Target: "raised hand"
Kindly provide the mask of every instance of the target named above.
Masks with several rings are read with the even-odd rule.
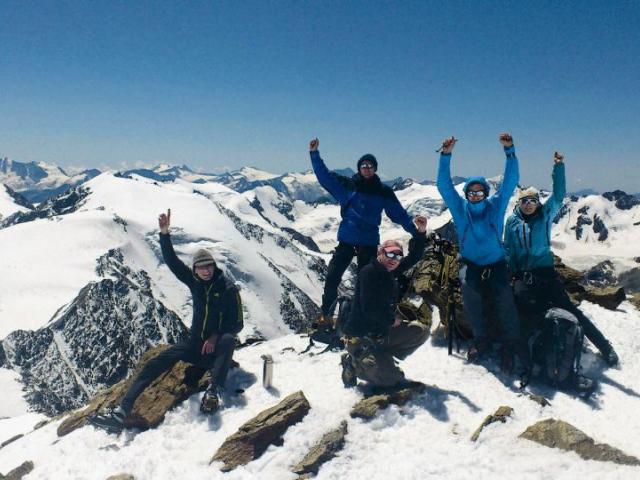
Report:
[[[414,219],[414,223],[416,226],[417,230],[421,233],[427,232],[426,231],[427,225],[427,218],[424,216],[416,216]]]
[[[455,144],[458,140],[453,136],[451,136],[443,140],[441,149],[440,150],[442,154],[447,154],[451,153]]]
[[[318,138],[316,138],[312,140],[311,139],[309,147],[311,152],[317,151],[319,146],[319,142]]]
[[[168,209],[166,214],[163,213],[159,215],[158,219],[159,223],[160,231],[163,234],[168,234],[169,232],[171,217],[171,211],[172,210]]]
[[[556,151],[554,153],[554,163],[559,164],[559,163],[563,163],[564,157],[560,152]]]
[[[513,140],[512,136],[508,133],[501,133],[499,137],[499,140],[501,144],[505,147],[512,147],[513,145]]]

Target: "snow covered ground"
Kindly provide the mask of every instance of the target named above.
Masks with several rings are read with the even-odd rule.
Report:
[[[56,435],[57,421],[32,433],[0,450],[0,471],[5,472],[27,460],[34,460],[35,468],[27,479],[102,479],[119,472],[132,473],[138,480],[179,478],[284,479],[296,477],[287,471],[325,432],[347,419],[349,429],[344,450],[320,470],[318,479],[360,478],[383,479],[393,478],[410,479],[435,478],[460,479],[474,478],[573,479],[578,478],[623,479],[636,478],[638,468],[580,459],[576,454],[543,447],[517,437],[533,422],[552,417],[567,421],[601,442],[606,442],[640,458],[640,416],[635,414],[640,407],[640,354],[636,339],[640,334],[640,314],[626,302],[614,313],[588,303],[582,305],[621,353],[621,367],[607,370],[597,354],[586,353],[586,371],[600,380],[600,389],[590,402],[544,388],[540,390],[553,404],[545,409],[518,393],[494,366],[466,365],[459,355],[448,357],[445,348],[428,342],[402,365],[409,377],[433,385],[424,395],[403,407],[391,406],[370,422],[349,418],[349,410],[362,396],[362,391],[343,389],[339,375],[339,355],[333,352],[319,356],[297,355],[306,345],[306,339],[290,335],[241,350],[235,355],[245,372],[235,371],[229,380],[230,388],[247,387],[244,396],[233,398],[219,414],[210,419],[199,413],[199,393],[168,414],[160,428],[138,434],[126,433],[119,438],[87,426],[60,439]],[[307,417],[285,434],[283,447],[270,447],[262,457],[223,476],[217,464],[209,465],[209,459],[226,438],[247,420],[296,390],[302,390],[313,407]],[[514,407],[513,419],[486,427],[475,444],[468,439],[486,416],[502,405]],[[274,355],[274,391],[266,391],[260,383],[261,354]],[[282,350],[293,346],[296,352]]]

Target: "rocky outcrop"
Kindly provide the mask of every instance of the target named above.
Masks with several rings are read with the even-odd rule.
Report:
[[[233,470],[238,466],[244,465],[261,456],[268,447],[273,444],[277,445],[282,444],[282,437],[289,427],[301,421],[309,411],[311,407],[303,392],[299,391],[288,396],[275,406],[265,410],[241,426],[236,433],[228,437],[212,458],[210,463],[220,461],[224,463],[220,470],[225,472]]]
[[[495,413],[486,417],[480,425],[471,436],[471,441],[475,442],[479,439],[480,434],[485,427],[491,424],[496,422],[500,422],[505,423],[507,418],[511,417],[513,412],[513,408],[506,406],[500,406]]]
[[[335,457],[340,450],[344,447],[345,439],[347,432],[347,421],[342,421],[338,427],[325,434],[309,451],[302,460],[292,467],[291,471],[299,475],[312,474],[317,474],[320,467],[325,463]]]
[[[27,461],[22,464],[9,472],[5,475],[0,474],[0,480],[21,480],[25,476],[29,474],[34,469],[34,465],[32,461]]]
[[[588,285],[601,288],[613,286],[617,284],[618,280],[613,263],[609,260],[605,260],[592,267],[584,273],[584,280]]]
[[[156,379],[138,398],[126,423],[126,427],[144,430],[157,427],[163,420],[167,412],[195,393],[204,390],[208,384],[208,380],[203,369],[179,361],[173,368]],[[59,425],[57,432],[58,436],[63,436],[85,425],[88,417],[96,413],[118,405],[137,374],[145,365],[168,346],[164,345],[153,348],[145,353],[135,371],[128,379],[98,393],[85,408],[72,413]]]
[[[351,418],[370,419],[377,415],[378,411],[386,408],[391,404],[402,406],[417,396],[423,393],[426,389],[426,385],[417,382],[397,390],[370,396],[362,400],[355,404],[350,413]]]
[[[630,297],[629,301],[634,305],[636,309],[640,310],[640,293],[637,293]]]
[[[614,201],[617,208],[621,210],[628,210],[632,208],[637,205],[640,205],[640,200],[632,195],[630,195],[623,191],[619,190],[617,190],[610,192],[605,192],[602,196],[611,201]]]
[[[16,212],[0,222],[0,228],[4,228],[18,224],[44,218],[51,218],[55,216],[64,215],[74,212],[80,208],[85,202],[90,193],[90,188],[79,186],[70,189],[61,194],[51,198],[42,203],[35,209],[25,212]]]
[[[620,450],[609,445],[596,443],[593,439],[580,430],[570,424],[560,420],[552,419],[548,419],[539,422],[527,428],[519,437],[550,447],[575,452],[581,457],[586,460],[606,461],[626,465],[640,465],[640,460],[635,457],[627,455]]]
[[[180,318],[154,297],[149,276],[142,270],[135,271],[127,265],[121,251],[111,250],[97,260],[96,273],[104,279],[86,285],[71,303],[59,310],[47,326],[35,331],[14,331],[1,342],[6,355],[6,366],[19,372],[26,387],[26,398],[37,411],[53,415],[82,406],[100,389],[116,384],[127,377],[150,346],[175,342],[187,336],[187,331]]]
[[[135,480],[135,479],[134,475],[126,473],[120,473],[122,474],[118,474],[107,477],[106,480]]]
[[[625,289],[621,287],[609,287],[600,289],[594,288],[587,288],[583,295],[581,296],[581,300],[585,300],[599,305],[610,310],[616,310],[622,301],[623,302],[626,298]]]

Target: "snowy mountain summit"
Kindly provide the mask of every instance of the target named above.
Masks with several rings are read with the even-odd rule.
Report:
[[[0,250],[6,252],[0,265],[0,379],[4,395],[0,408],[0,472],[4,474],[30,460],[34,466],[27,478],[101,479],[127,472],[137,479],[202,478],[299,478],[291,469],[327,434],[338,432],[336,452],[317,468],[317,478],[581,478],[634,478],[640,467],[608,461],[585,460],[578,453],[542,446],[522,434],[531,427],[550,428],[549,418],[565,421],[600,442],[621,450],[614,458],[640,457],[640,417],[628,414],[640,408],[640,358],[636,338],[640,333],[638,298],[634,294],[640,232],[640,204],[622,192],[567,198],[552,232],[552,249],[569,265],[584,271],[608,260],[584,278],[608,287],[625,281],[629,296],[612,311],[584,300],[581,306],[616,347],[621,359],[619,368],[608,368],[590,344],[583,351],[583,372],[599,380],[599,389],[588,401],[537,384],[520,393],[515,378],[500,372],[496,363],[469,366],[461,353],[448,356],[439,328],[439,310],[433,306],[432,340],[401,364],[408,377],[425,385],[405,398],[366,400],[371,416],[353,415],[353,408],[372,393],[366,388],[346,389],[341,385],[339,352],[320,353],[319,346],[302,355],[309,342],[303,335],[317,315],[330,251],[334,248],[340,211],[316,182],[312,173],[276,175],[249,168],[223,174],[199,174],[186,167],[163,165],[153,169],[101,174],[39,204],[20,206],[7,189],[0,211]],[[245,327],[239,336],[243,346],[234,356],[240,366],[232,370],[220,413],[208,418],[199,412],[199,391],[165,413],[157,428],[114,436],[81,424],[59,436],[61,424],[82,410],[96,394],[127,379],[146,350],[182,338],[191,319],[191,297],[163,263],[158,241],[158,213],[172,210],[171,238],[177,254],[187,265],[198,248],[210,249],[217,263],[241,290]],[[261,455],[225,474],[222,463],[211,458],[243,425],[263,422],[279,403],[300,390],[308,402],[308,411],[285,429]],[[396,183],[396,194],[412,215],[427,214],[432,231],[449,223],[451,217],[434,185],[402,180]],[[273,387],[265,389],[261,384],[264,355],[274,359]],[[402,228],[384,218],[381,237],[408,240]],[[472,440],[477,427],[503,405],[513,411],[490,424]],[[353,270],[343,278],[345,288],[353,282]],[[534,402],[536,394],[548,399],[550,406]]]

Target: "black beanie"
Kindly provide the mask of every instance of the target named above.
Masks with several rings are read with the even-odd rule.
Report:
[[[367,162],[371,163],[374,167],[374,171],[377,171],[378,165],[377,159],[376,159],[374,155],[370,154],[365,154],[359,159],[357,163],[357,168],[359,172],[360,168],[360,167],[362,163]]]

